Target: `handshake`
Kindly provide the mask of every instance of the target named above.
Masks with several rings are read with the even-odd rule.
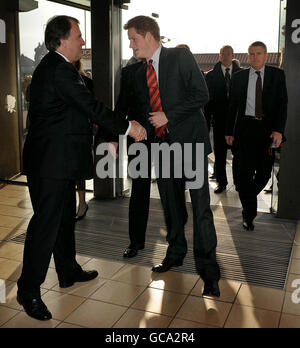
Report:
[[[137,142],[141,141],[145,139],[147,134],[145,128],[141,126],[138,122],[133,120],[134,121],[130,121],[131,123],[131,127],[129,132],[128,135],[132,137]]]

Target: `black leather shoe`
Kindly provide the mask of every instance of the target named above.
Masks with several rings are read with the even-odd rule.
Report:
[[[39,320],[44,321],[52,319],[52,315],[49,311],[44,303],[41,299],[40,297],[36,297],[28,298],[23,297],[18,292],[17,299],[18,303],[23,306],[24,309],[27,314],[28,315],[33,318]]]
[[[166,258],[167,259],[164,259],[162,263],[153,267],[152,270],[152,271],[157,273],[161,273],[169,271],[172,267],[175,267],[182,266],[183,262],[183,260],[179,259],[178,260],[174,260]]]
[[[140,247],[132,247],[130,246],[126,249],[125,250],[123,254],[123,257],[126,258],[132,258],[136,256],[137,256],[138,252],[138,250],[142,250],[144,249],[144,245]]]
[[[219,286],[217,281],[212,281],[214,282],[205,282],[204,286],[204,290],[202,294],[204,296],[209,296],[220,297],[220,291]]]
[[[254,230],[254,226],[253,221],[248,220],[244,219],[243,220],[243,227],[246,231],[247,230],[253,231]]]
[[[125,258],[132,258],[136,256],[137,256],[138,252],[138,250],[133,248],[126,248],[123,254],[124,259]]]
[[[77,274],[71,278],[61,279],[59,281],[59,286],[62,288],[66,288],[74,285],[74,283],[79,282],[85,282],[90,281],[94,279],[98,276],[98,272],[94,270],[92,271],[82,271]]]
[[[219,185],[214,192],[215,194],[219,194],[226,190],[226,186],[220,185]]]
[[[75,220],[75,222],[82,220],[86,215],[86,214],[88,210],[89,207],[86,203],[86,207],[82,215],[76,215]]]

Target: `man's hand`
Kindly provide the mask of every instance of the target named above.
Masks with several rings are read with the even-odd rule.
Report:
[[[152,116],[149,119],[150,123],[156,128],[162,127],[164,125],[168,123],[168,120],[164,112],[160,112],[160,111],[158,112],[154,112],[148,113]]]
[[[131,121],[131,128],[129,133],[129,137],[130,136],[135,139],[136,142],[141,141],[145,139],[147,134],[146,135],[146,130],[136,121],[132,120],[134,121]]]
[[[234,141],[234,137],[232,136],[225,136],[226,141],[229,146],[232,146]]]
[[[278,132],[274,132],[276,131],[272,132],[271,136],[269,137],[273,139],[273,144],[271,145],[277,148],[280,147],[282,140],[282,134]]]

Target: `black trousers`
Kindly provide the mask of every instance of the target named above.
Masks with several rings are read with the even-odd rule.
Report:
[[[147,146],[148,152],[148,178],[132,178],[132,188],[129,206],[129,228],[130,248],[139,248],[144,246],[145,242],[147,225],[149,213],[150,198],[151,182],[151,144],[146,141],[142,142]],[[137,157],[129,154],[128,159],[129,164]]]
[[[75,182],[68,180],[57,180],[41,178],[35,175],[28,175],[27,178],[31,200],[34,212],[29,224],[26,236],[24,251],[22,275],[18,281],[19,291],[24,294],[33,295],[39,295],[40,287],[45,280],[52,254],[53,253],[56,269],[59,278],[68,277],[81,270],[81,268],[76,261],[75,239],[74,230],[76,207]]]
[[[236,169],[235,183],[243,208],[243,217],[247,220],[253,221],[257,214],[257,196],[264,188],[267,184],[271,176],[274,159],[274,155],[270,153],[270,148],[271,140],[270,138],[271,132],[266,129],[264,121],[258,121],[253,118],[245,117],[243,127],[242,127],[234,146],[235,146],[233,162]]]
[[[192,202],[193,214],[193,241],[194,255],[197,271],[204,281],[218,281],[220,278],[220,270],[216,260],[216,253],[217,239],[212,212],[210,208],[210,198],[208,182],[208,164],[207,157],[205,157],[204,170],[204,185],[199,189],[190,189],[190,193]],[[187,242],[185,237],[184,228],[188,218],[185,195],[185,178],[178,179],[172,178],[158,178],[158,185],[164,212],[167,229],[167,237],[168,247],[166,257],[172,259],[178,260],[184,258],[187,252]]]
[[[226,166],[227,152],[230,147],[227,145],[225,137],[225,124],[224,126],[214,125],[213,130],[214,149],[215,161],[215,170],[216,180],[220,186],[226,186],[228,183],[226,170]]]

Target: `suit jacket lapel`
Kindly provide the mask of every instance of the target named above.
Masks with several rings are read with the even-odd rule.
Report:
[[[162,103],[162,107],[164,104],[165,97],[164,99],[164,97],[166,93],[166,87],[168,70],[167,57],[167,49],[163,47],[162,47],[160,55],[159,64],[159,89]]]
[[[263,85],[263,96],[262,94],[263,101],[267,96],[267,94],[270,88],[270,86],[272,83],[272,75],[270,70],[268,66],[265,66],[264,80]]]
[[[149,103],[149,96],[147,82],[146,72],[147,68],[147,64],[146,63],[142,65],[141,66],[138,70],[136,76],[136,80],[138,88],[138,90],[137,92],[142,96],[145,101],[145,102]]]
[[[246,68],[245,76],[243,80],[243,85],[241,89],[241,92],[242,90],[244,94],[243,96],[244,104],[242,108],[244,111],[245,113],[246,109],[247,100],[248,90],[249,78],[250,72],[250,68],[248,68],[247,70]]]

